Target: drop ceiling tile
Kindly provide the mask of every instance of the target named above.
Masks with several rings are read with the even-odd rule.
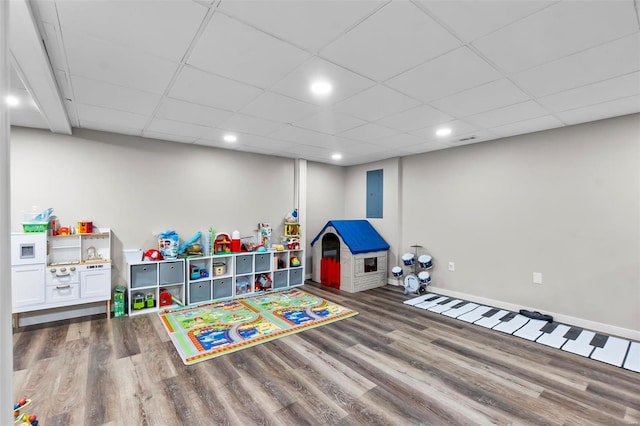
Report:
[[[210,107],[170,98],[164,98],[160,103],[155,113],[155,117],[173,120],[210,127],[214,127],[234,114],[232,112],[220,109]]]
[[[108,41],[97,39],[75,31],[68,31],[65,40],[65,45],[70,73],[77,76],[85,77],[121,86],[158,94],[163,94],[177,69],[179,64],[138,50],[121,46]],[[91,48],[87,49],[88,44]]]
[[[462,47],[418,66],[389,80],[385,84],[401,92],[426,102],[432,101],[493,80],[499,79],[501,75],[490,65],[467,47]]]
[[[378,121],[379,124],[405,132],[409,132],[415,130],[425,127],[429,125],[453,120],[453,117],[443,112],[437,110],[428,105],[422,105],[417,107],[392,115],[386,117]]]
[[[176,62],[180,61],[195,35],[208,9],[190,1],[163,1],[159,2],[147,1],[61,1],[56,3],[62,33],[65,38],[69,27],[78,32],[113,42],[123,47],[132,47]]]
[[[460,135],[464,135],[480,130],[475,126],[462,120],[455,120],[453,121],[440,123],[437,125],[429,126],[419,130],[411,132],[411,134],[428,141],[434,141],[441,144],[444,144],[452,140],[457,140]],[[436,135],[437,130],[445,127],[450,128],[452,131],[450,135],[442,137]]]
[[[237,113],[228,119],[223,121],[218,127],[221,129],[236,132],[265,136],[285,126],[285,124],[246,115]]]
[[[369,141],[394,135],[399,133],[399,131],[373,123],[368,123],[339,134],[340,137],[365,141]]]
[[[640,72],[634,72],[634,73],[565,91],[548,96],[539,99],[539,102],[553,112],[557,112],[584,107],[605,102],[640,94]]]
[[[400,150],[406,147],[417,145],[425,142],[425,139],[417,136],[406,133],[402,133],[398,134],[376,139],[371,142],[377,145],[382,146],[389,150],[393,150],[397,149]]]
[[[481,128],[489,128],[503,125],[514,122],[521,121],[550,114],[547,110],[534,101],[526,101],[520,103],[470,116],[465,118],[465,120]]]
[[[212,129],[208,127],[171,120],[154,118],[144,132],[145,137],[149,133],[160,133],[170,135],[174,135],[189,138],[193,140],[201,138],[210,133]]]
[[[550,1],[535,0],[531,1],[496,0],[492,1],[444,1],[418,0],[422,5],[430,11],[449,27],[465,41],[470,41],[490,33],[527,16],[556,2],[556,0]]]
[[[630,114],[636,113],[640,112],[640,96],[636,95],[597,104],[558,113],[556,115],[565,122],[570,125]]]
[[[330,105],[334,104],[366,89],[375,85],[373,81],[358,75],[346,69],[318,57],[313,57],[288,75],[282,80],[272,87],[271,90],[291,97],[296,99],[315,104],[322,105]],[[322,80],[330,82],[333,86],[333,90],[329,95],[323,96],[314,95],[310,90],[311,83],[317,80]]]
[[[516,74],[512,78],[520,87],[537,97],[543,96],[635,71],[640,70],[640,34],[636,33],[617,40],[538,66]]]
[[[332,136],[327,134],[288,125],[269,135],[270,138],[284,140],[292,142],[306,144],[304,145],[322,146],[326,146],[326,141],[332,139]]]
[[[76,76],[71,77],[76,102],[79,103],[135,113],[143,115],[151,115],[160,99],[159,95],[149,93],[142,91],[118,86],[98,81],[88,79]]]
[[[188,59],[188,64],[216,74],[263,88],[267,87],[279,80],[309,57],[309,53],[283,41],[222,14],[216,13],[210,21],[198,41]]]
[[[508,73],[513,73],[560,58],[564,56],[584,50],[638,31],[638,25],[634,12],[634,4],[630,1],[562,1],[531,15],[513,24],[492,33],[472,43],[481,53]]]
[[[295,145],[295,143],[289,141],[281,140],[274,138],[267,138],[259,136],[246,134],[240,134],[238,141],[243,145],[249,147],[254,147],[259,149],[263,152],[267,152],[274,153],[283,150],[285,150]]]
[[[444,149],[451,148],[451,145],[442,142],[434,141],[428,141],[416,145],[404,147],[403,151],[409,152],[414,155],[419,154],[440,150]]]
[[[170,97],[188,101],[199,104],[232,111],[237,111],[261,93],[261,89],[201,71],[191,67],[185,66],[178,76],[169,94]]]
[[[335,105],[337,111],[354,116],[367,121],[374,121],[379,120],[385,117],[411,108],[419,105],[419,102],[391,89],[381,85],[377,85],[360,93]]]
[[[386,2],[386,0],[376,1],[346,1],[306,0],[304,1],[225,1],[220,4],[219,10],[267,32],[304,48],[311,52],[314,52],[370,14]]]
[[[289,124],[310,116],[318,112],[319,107],[290,98],[271,92],[265,92],[243,108],[240,112],[250,115],[264,118],[265,119]]]
[[[139,134],[149,120],[149,116],[95,106],[76,103],[76,106],[81,127],[86,129],[85,122],[101,123],[105,125],[112,125],[115,127],[123,127],[137,130]]]
[[[141,136],[143,130],[139,128],[131,128],[124,125],[117,124],[111,123],[99,122],[88,120],[83,120],[81,129],[85,129],[120,134],[136,136]]]
[[[498,138],[495,134],[487,130],[477,130],[475,131],[458,135],[456,139],[453,139],[448,142],[451,147],[457,146],[468,145],[476,143],[489,141]]]
[[[168,134],[159,132],[155,132],[147,130],[148,131],[144,131],[142,136],[149,139],[154,139],[162,141],[174,142],[190,144],[194,143],[195,139],[194,137],[180,135]]]
[[[337,39],[319,52],[321,56],[375,80],[382,81],[459,46],[460,42],[425,13],[411,2],[405,1],[397,1],[389,3],[347,33]]]
[[[318,113],[305,119],[297,121],[293,123],[294,126],[329,134],[337,134],[361,125],[366,123],[365,121],[360,119],[337,112],[333,110],[323,110]]]
[[[486,111],[503,107],[526,100],[529,97],[507,79],[502,79],[489,83],[485,84],[439,100],[431,103],[435,107],[452,115],[458,117],[464,117]]]
[[[534,132],[553,128],[562,127],[564,124],[552,115],[545,116],[497,127],[490,129],[490,131],[500,137],[505,137]]]

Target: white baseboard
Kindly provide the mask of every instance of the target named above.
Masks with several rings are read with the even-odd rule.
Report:
[[[553,316],[555,321],[569,325],[583,328],[629,339],[640,341],[640,330],[634,330],[593,321],[553,312],[544,311],[545,314],[549,314]],[[535,311],[542,311],[539,307],[521,306],[507,302],[477,296],[461,292],[453,291],[448,289],[430,286],[427,291],[450,297],[458,298],[463,300],[516,312],[521,309],[525,309]]]

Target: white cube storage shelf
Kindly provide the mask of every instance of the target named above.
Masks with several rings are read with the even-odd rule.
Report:
[[[174,303],[168,306],[159,306],[161,288],[169,291],[172,296],[189,305],[233,298],[264,291],[284,289],[302,285],[304,281],[304,250],[287,250],[283,251],[232,253],[153,262],[148,261],[128,263],[128,311],[130,315],[153,312],[163,309],[177,307]],[[295,267],[291,259],[295,257],[299,263]],[[155,301],[147,304],[147,298]]]

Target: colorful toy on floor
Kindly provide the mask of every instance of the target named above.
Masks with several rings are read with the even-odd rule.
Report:
[[[21,398],[14,406],[14,424],[18,424],[20,426],[37,426],[39,422],[36,415],[32,415],[25,413],[21,413],[21,410],[31,404],[32,400],[25,398]]]

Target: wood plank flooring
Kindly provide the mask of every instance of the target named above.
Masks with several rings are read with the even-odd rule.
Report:
[[[184,367],[156,314],[106,320],[103,315],[21,328],[14,333],[14,387],[16,400],[23,396],[34,399],[28,411],[38,415],[42,426],[108,425],[329,425],[404,425],[413,424],[458,425],[509,424],[526,425],[601,425],[640,424],[640,374],[401,304],[410,296],[403,296],[401,288],[390,286],[354,294],[322,288],[308,282],[302,289],[359,311],[357,316],[193,365]]]

